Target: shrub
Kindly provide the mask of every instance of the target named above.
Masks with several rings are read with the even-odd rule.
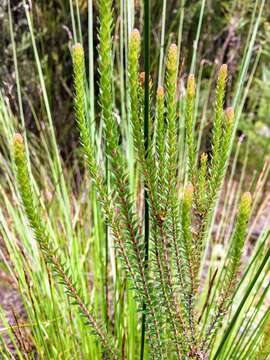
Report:
[[[236,218],[230,217],[229,224],[233,229],[225,242],[221,259],[217,259],[213,237],[213,225],[230,155],[237,124],[237,108],[224,108],[228,70],[225,64],[219,68],[212,118],[211,151],[207,154],[200,151],[200,135],[197,131],[196,96],[196,83],[194,74],[188,75],[184,99],[179,98],[178,80],[179,48],[171,43],[167,54],[164,86],[152,84],[147,65],[145,73],[140,73],[141,38],[138,30],[132,30],[129,41],[126,94],[128,110],[127,121],[118,120],[115,109],[113,69],[112,4],[111,0],[100,0],[98,61],[99,77],[99,130],[89,109],[89,91],[85,73],[84,49],[80,43],[75,44],[72,50],[74,81],[74,107],[87,174],[82,184],[82,194],[87,200],[73,200],[72,187],[66,178],[54,138],[46,139],[39,146],[47,150],[49,169],[35,158],[33,147],[28,144],[26,135],[14,134],[13,121],[9,127],[4,122],[11,117],[2,101],[3,117],[8,145],[11,149],[11,172],[7,176],[14,197],[21,202],[22,208],[15,209],[6,192],[2,195],[8,212],[14,220],[13,230],[1,219],[3,235],[11,263],[6,261],[19,286],[30,323],[35,351],[40,358],[132,359],[136,358],[167,359],[266,359],[269,354],[269,310],[264,306],[270,285],[266,281],[269,273],[269,229],[263,229],[246,267],[241,267],[245,242],[248,237],[248,224],[256,196],[246,192],[241,197]],[[1,315],[20,358],[34,358],[34,351],[29,353],[17,344],[15,334]],[[56,188],[49,207],[39,189],[44,184],[46,190],[51,188],[50,179]],[[45,177],[37,184],[34,174],[38,165]],[[1,354],[6,358],[11,354],[2,340]],[[52,171],[51,177],[47,176],[48,169]],[[89,281],[89,273],[94,275]],[[12,174],[16,174],[16,183]]]

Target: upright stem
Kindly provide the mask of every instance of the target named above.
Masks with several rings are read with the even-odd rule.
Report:
[[[145,156],[147,156],[148,149],[149,125],[149,89],[150,67],[150,0],[144,0],[144,69],[145,73],[144,94],[144,138]],[[144,195],[144,204],[145,208],[144,221],[144,234],[145,256],[145,271],[147,275],[148,262],[149,244],[149,213],[148,196],[145,188]],[[143,360],[144,356],[145,335],[146,321],[146,316],[145,312],[146,308],[146,303],[144,303],[143,306],[142,324],[141,341],[141,350],[140,359]]]
[[[108,277],[109,257],[109,228],[107,223],[105,223],[105,275],[105,313],[106,311],[105,317],[107,329],[108,331],[109,321],[109,298],[108,300],[109,294]],[[108,157],[106,157],[106,165],[105,163],[106,170],[105,168],[106,174],[106,181],[107,193],[109,193],[109,170]],[[107,143],[105,146],[107,147]]]

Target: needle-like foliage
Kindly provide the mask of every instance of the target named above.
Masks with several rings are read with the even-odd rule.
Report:
[[[74,303],[85,320],[85,324],[88,324],[93,332],[98,336],[105,352],[109,359],[117,360],[117,356],[110,339],[108,335],[89,310],[81,297],[71,276],[67,261],[63,261],[59,255],[59,251],[51,246],[47,233],[45,225],[43,223],[41,215],[38,209],[38,205],[33,196],[33,192],[31,188],[30,180],[30,176],[28,172],[27,163],[23,141],[23,139],[20,134],[16,134],[13,139],[14,149],[14,157],[17,170],[17,179],[23,206],[36,240],[45,259],[52,267],[59,279],[59,283],[65,287],[67,295],[72,298]]]

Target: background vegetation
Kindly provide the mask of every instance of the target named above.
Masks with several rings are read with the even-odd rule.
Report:
[[[57,137],[63,153],[68,156],[77,142],[77,136],[73,126],[72,99],[72,67],[69,48],[79,35],[75,36],[74,32],[79,33],[81,28],[84,47],[88,58],[88,0],[74,1],[71,11],[71,2],[59,0],[30,1],[34,31],[36,35],[36,43],[57,133]],[[202,78],[205,83],[214,76],[213,65],[227,63],[231,74],[231,79],[237,76],[246,45],[246,39],[252,19],[252,12],[254,8],[254,1],[238,0],[215,1],[207,0],[204,8],[199,41],[197,47],[195,62],[198,66],[203,63]],[[245,104],[240,129],[244,134],[249,135],[253,154],[255,149],[256,158],[261,164],[268,150],[269,137],[269,117],[267,113],[267,104],[269,100],[269,58],[270,54],[269,41],[270,32],[269,15],[270,5],[266,2],[260,23],[252,60],[256,65],[250,91]],[[201,11],[202,1],[167,0],[163,2],[166,6],[165,17],[160,2],[153,0],[151,4],[152,8],[151,43],[151,74],[155,77],[158,73],[161,29],[164,25],[164,50],[169,42],[177,39],[179,28],[179,21],[183,18],[183,30],[181,42],[181,79],[185,79],[193,56],[193,47]],[[26,124],[33,132],[37,131],[33,117],[33,109],[38,120],[45,117],[44,109],[31,41],[25,16],[24,3],[18,0],[12,0],[11,6],[18,61],[20,70],[20,81],[23,92],[22,98],[25,111]],[[0,6],[1,22],[1,41],[3,49],[0,55],[1,66],[0,71],[1,85],[9,99],[12,109],[18,114],[18,105],[16,99],[15,73],[7,12],[7,0],[4,0]],[[117,24],[115,31],[116,37],[120,35],[120,15],[121,1],[115,1],[114,14]],[[142,4],[138,1],[134,1],[136,15],[135,25],[142,30]],[[97,3],[93,0],[93,23],[97,26]],[[96,48],[98,41],[97,33],[94,31],[94,59],[97,55]],[[206,97],[209,89],[207,84],[204,88]],[[77,11],[79,11],[80,21],[78,24]],[[95,69],[95,80],[98,74]],[[128,1],[129,7],[133,1]],[[256,166],[256,160],[251,162]]]

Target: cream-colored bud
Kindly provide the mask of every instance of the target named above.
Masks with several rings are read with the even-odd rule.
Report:
[[[228,69],[227,64],[223,64],[223,66],[222,64],[219,70],[219,76],[218,74],[219,81],[224,81],[222,82],[226,81],[228,74]]]
[[[184,198],[185,202],[188,202],[186,203],[191,204],[193,197],[194,188],[192,184],[188,184],[184,192]]]
[[[162,86],[158,86],[157,93],[157,97],[161,98],[164,97],[164,87]]]
[[[208,155],[207,154],[203,152],[201,155],[200,160],[201,158],[201,163],[206,163],[208,159]]]
[[[13,144],[16,145],[23,145],[24,142],[23,139],[22,135],[19,133],[15,133],[13,137]]]
[[[190,74],[188,77],[187,84],[187,92],[189,96],[193,97],[195,94],[195,79],[194,74]]]
[[[175,44],[171,44],[171,45],[168,52],[167,66],[168,70],[172,70],[176,68],[177,62],[177,45]]]
[[[140,42],[141,38],[139,30],[135,28],[131,33],[130,40],[136,42]]]
[[[84,54],[84,51],[82,45],[80,43],[76,43],[73,47],[73,54],[76,56],[82,56],[83,58]]]
[[[241,202],[242,206],[244,206],[246,208],[250,208],[252,199],[251,193],[250,192],[246,192],[242,195]]]
[[[226,119],[229,124],[232,124],[234,120],[234,109],[232,107],[228,107],[225,111],[225,115]]]

